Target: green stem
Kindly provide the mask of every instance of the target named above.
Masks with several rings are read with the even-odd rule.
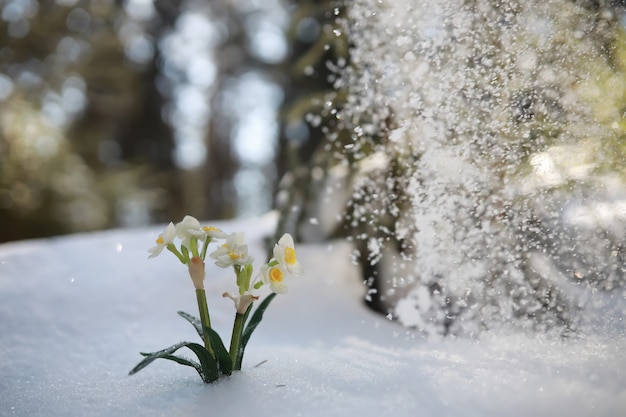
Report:
[[[241,337],[243,332],[244,324],[244,315],[237,313],[236,314],[233,325],[233,330],[231,338],[230,350],[229,352],[232,360],[233,366],[233,370],[241,370],[241,364],[237,363],[238,353],[241,341]]]
[[[168,244],[167,247],[167,249],[171,252],[179,259],[181,263],[186,264],[188,263],[188,256],[186,259],[185,256],[178,251],[174,244]]]
[[[198,257],[199,257],[198,248],[198,242],[197,238],[193,237],[189,239],[189,242],[191,251],[193,256]]]
[[[214,354],[210,344],[209,336],[204,330],[205,327],[211,328],[211,324],[209,314],[206,298],[205,289],[196,289],[196,295],[199,311],[201,321],[203,329],[203,336],[205,347],[213,356]]]
[[[205,260],[208,248],[209,245],[212,239],[210,239],[212,238],[207,236],[204,241],[202,251],[201,256],[200,256],[202,260]]]

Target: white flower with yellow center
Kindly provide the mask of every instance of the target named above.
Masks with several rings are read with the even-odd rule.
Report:
[[[204,226],[203,225],[202,230],[206,236],[212,239],[224,239],[228,238],[229,235],[220,229],[216,227],[210,226]]]
[[[289,233],[285,233],[274,247],[273,251],[274,257],[282,267],[288,271],[292,276],[299,276],[303,274],[303,270],[301,264],[298,262],[295,250],[293,238]]]
[[[171,221],[167,226],[164,231],[156,240],[156,245],[148,250],[150,254],[149,258],[153,258],[159,255],[168,245],[173,244],[173,242],[176,237],[176,228]]]
[[[248,248],[245,243],[243,231],[238,233],[234,233],[228,236],[225,243],[218,247],[215,251],[210,254],[210,257],[216,261],[216,265],[220,267],[225,268],[235,265],[243,266],[253,262],[253,258],[248,255]]]
[[[277,264],[271,265],[274,263],[270,261],[270,263],[263,266],[260,271],[261,275],[262,282],[269,285],[271,291],[278,294],[283,294],[287,293],[288,289],[284,283],[284,279],[286,275],[286,272],[283,268],[281,264]]]

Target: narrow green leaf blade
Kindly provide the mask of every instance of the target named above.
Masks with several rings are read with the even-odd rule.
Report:
[[[233,367],[232,359],[231,358],[223,343],[223,342],[218,333],[211,328],[205,327],[204,330],[209,336],[210,342],[212,347],[214,351],[219,365],[219,369],[223,374],[227,375],[231,375]]]
[[[242,362],[245,349],[248,342],[252,334],[261,321],[264,313],[267,308],[271,302],[277,294],[275,293],[271,293],[261,302],[252,315],[243,332],[242,337],[237,355],[236,365],[240,368]],[[248,311],[246,315],[250,312]]]
[[[219,371],[217,362],[205,347],[200,345],[196,343],[188,343],[186,346],[195,353],[199,360],[203,371],[204,376],[203,380],[207,383],[211,383],[215,381],[219,378]]]
[[[182,357],[174,355],[166,355],[159,358],[164,359],[165,359],[173,361],[182,365],[189,366],[195,368],[200,373],[202,370],[200,364],[192,360]]]
[[[235,361],[234,365],[234,369],[239,370],[241,369],[241,365],[245,346],[242,348],[241,340],[240,339],[240,344],[238,349],[236,353]],[[246,310],[243,316],[243,324],[247,323],[250,313],[253,308],[253,303],[251,303]],[[242,331],[242,337],[243,335],[243,329]]]
[[[201,323],[200,319],[199,319],[194,316],[183,311],[177,311],[178,315],[185,319],[190,323],[193,325],[201,339],[203,339],[202,323]]]
[[[174,355],[166,355],[159,358],[173,361],[182,365],[193,367],[196,370],[203,381],[203,383],[205,379],[204,374],[201,365],[194,361],[189,359]]]
[[[180,342],[165,349],[147,354],[148,353],[140,353],[146,357],[128,373],[129,375],[133,375],[141,370],[157,359],[170,355],[182,347],[186,346],[191,342]]]

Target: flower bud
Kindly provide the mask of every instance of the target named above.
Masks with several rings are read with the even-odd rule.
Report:
[[[205,276],[205,262],[199,257],[195,256],[190,259],[189,266],[189,273],[194,285],[195,289],[204,289],[204,283],[203,283]]]
[[[234,295],[230,293],[226,292],[222,294],[224,298],[230,298],[234,302],[237,313],[243,315],[247,310],[250,305],[255,301],[259,299],[259,297],[248,293],[241,295]]]

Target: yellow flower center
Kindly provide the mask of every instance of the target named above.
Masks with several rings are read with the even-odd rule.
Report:
[[[217,231],[220,230],[215,227],[209,226],[205,226],[201,228],[206,232]]]
[[[277,268],[273,267],[275,268],[271,268],[269,273],[269,277],[272,282],[277,282],[279,283],[283,281],[283,274],[279,267]]]
[[[164,243],[164,241],[162,236],[160,236],[156,239],[156,243],[160,245]]]
[[[288,247],[285,250],[285,259],[286,263],[290,265],[294,265],[297,261],[296,254],[294,248]]]
[[[241,255],[237,253],[232,251],[228,253],[228,254],[231,260],[235,261],[239,259],[240,259]]]

